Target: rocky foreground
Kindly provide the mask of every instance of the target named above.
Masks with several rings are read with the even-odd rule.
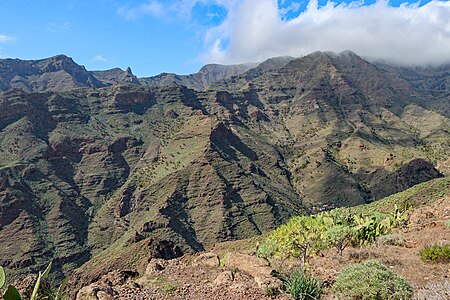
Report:
[[[97,281],[81,289],[77,295],[77,299],[225,299],[292,299],[282,290],[282,283],[277,275],[281,269],[298,268],[298,262],[288,261],[283,265],[270,265],[266,260],[255,257],[251,250],[256,244],[255,239],[218,244],[209,251],[170,260],[152,259],[142,274],[129,270],[115,270],[103,276]],[[377,259],[403,277],[414,287],[415,299],[431,299],[434,285],[449,282],[450,270],[448,264],[430,264],[422,262],[417,252],[425,246],[434,243],[445,244],[450,242],[450,228],[444,224],[450,217],[450,195],[445,195],[433,203],[424,205],[411,212],[408,227],[398,231],[394,234],[401,243],[393,244],[378,242],[368,246],[347,249],[342,257],[337,254],[334,249],[323,252],[311,262],[310,267],[324,282],[326,287],[330,287],[341,269],[350,263],[355,263],[371,259]],[[337,299],[327,288],[323,299]],[[450,285],[447,285],[447,292],[450,296]]]

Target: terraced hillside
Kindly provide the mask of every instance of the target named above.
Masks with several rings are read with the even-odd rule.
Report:
[[[218,242],[251,237],[272,229],[294,215],[310,212],[314,207],[320,209],[369,203],[417,184],[449,173],[450,136],[448,115],[440,109],[449,96],[442,93],[436,98],[432,85],[422,88],[400,76],[398,72],[378,67],[349,52],[335,54],[318,52],[299,59],[283,58],[265,62],[254,69],[235,71],[236,76],[221,80],[230,74],[203,77],[210,88],[201,92],[172,82],[149,85],[129,72],[86,73],[94,79],[86,83],[79,81],[62,89],[23,89],[7,87],[0,95],[0,241],[4,254],[0,259],[0,264],[19,274],[40,269],[50,260],[54,260],[55,276],[61,276],[84,264],[86,268],[104,267],[102,271],[124,265],[140,264],[151,256],[174,257],[184,253],[208,249]],[[10,82],[4,74],[3,67],[0,82]],[[59,86],[57,77],[51,86]]]

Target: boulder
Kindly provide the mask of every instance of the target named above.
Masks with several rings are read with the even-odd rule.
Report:
[[[273,269],[271,268],[269,264],[266,260],[249,255],[240,253],[230,253],[227,257],[225,263],[225,267],[239,270],[253,277],[255,281],[260,288],[272,287],[270,288],[278,289],[282,287],[282,283],[279,279],[272,276]]]
[[[220,273],[214,281],[214,284],[219,285],[221,285],[233,282],[234,278],[234,276],[232,272],[230,271],[225,271],[221,273]]]
[[[220,263],[218,255],[214,253],[208,252],[204,253],[202,253],[194,259],[193,264],[194,265],[201,265],[213,267],[218,267]]]
[[[114,291],[111,287],[106,284],[102,284],[94,283],[90,285],[85,287],[84,287],[78,291],[76,298],[76,300],[113,300],[115,292]]]
[[[164,263],[166,262],[162,259],[151,259],[149,263],[146,268],[145,275],[150,275],[158,272],[164,270],[165,266]]]

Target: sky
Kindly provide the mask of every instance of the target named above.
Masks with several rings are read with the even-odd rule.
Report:
[[[165,72],[184,74],[194,73],[205,63],[231,64],[262,61],[270,57],[287,55],[299,57],[315,51],[336,51],[351,50],[364,57],[401,65],[436,65],[450,62],[450,1],[434,0],[361,0],[357,1],[297,0],[68,0],[0,0],[0,58],[40,59],[60,54],[68,55],[89,70],[102,70],[117,67],[124,69],[129,66],[137,76],[150,76]]]

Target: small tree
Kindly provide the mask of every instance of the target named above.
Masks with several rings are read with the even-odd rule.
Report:
[[[290,245],[292,248],[295,255],[300,258],[302,268],[304,268],[308,260],[316,250],[320,249],[324,246],[323,240],[323,236],[325,225],[322,218],[317,216],[304,216],[295,219],[294,221],[292,235],[291,233],[292,238],[290,241]]]
[[[264,242],[263,244],[258,247],[257,255],[266,259],[277,258],[283,260],[283,261],[290,258],[296,258],[300,259],[302,267],[305,267],[308,259],[314,255],[315,251],[323,247],[323,234],[325,227],[324,219],[320,216],[298,216],[291,219],[285,224],[274,230]]]
[[[325,231],[324,236],[324,240],[327,245],[331,246],[336,248],[340,256],[342,256],[344,250],[352,241],[354,237],[355,233],[354,229],[346,225],[335,225],[330,227]]]

